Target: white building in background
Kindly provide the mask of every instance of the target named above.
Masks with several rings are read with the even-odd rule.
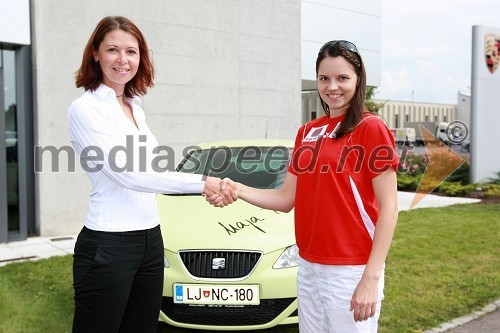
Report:
[[[383,109],[378,112],[386,121],[389,128],[401,128],[405,127],[405,122],[413,122],[411,121],[426,122],[430,121],[437,122],[451,122],[456,120],[457,110],[457,105],[451,104],[422,103],[420,102],[396,101],[383,101],[379,100],[376,102],[384,103]]]
[[[317,52],[324,42],[335,39],[346,39],[356,43],[365,61],[371,86],[380,82],[380,26],[381,0],[362,0],[351,2],[336,0],[180,0],[176,1],[96,0],[0,0],[0,106],[5,110],[0,117],[0,134],[8,139],[0,141],[0,242],[23,239],[31,235],[45,236],[75,234],[81,229],[88,206],[90,186],[77,161],[67,160],[64,150],[54,159],[46,152],[40,161],[34,161],[34,146],[62,148],[70,146],[67,128],[67,107],[84,92],[74,87],[74,73],[79,67],[84,46],[99,20],[106,15],[122,15],[128,17],[140,27],[148,41],[157,71],[155,86],[142,100],[148,123],[162,145],[168,145],[175,149],[178,162],[185,146],[208,141],[267,137],[294,139],[297,128],[309,117],[307,112],[301,110],[301,90],[313,89],[315,77],[314,69]],[[34,174],[35,162],[42,171]],[[76,164],[76,172],[71,172],[71,163]]]
[[[427,103],[403,101],[383,100],[374,100],[384,106],[378,113],[386,122],[388,127],[393,128],[403,128],[405,123],[409,121],[428,121],[451,122],[457,119],[457,105],[453,104],[447,104]],[[317,91],[302,91],[302,108],[308,120],[317,118],[323,116],[324,114]]]

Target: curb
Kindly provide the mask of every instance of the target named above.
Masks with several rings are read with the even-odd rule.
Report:
[[[451,321],[443,324],[438,327],[428,330],[424,331],[424,333],[441,333],[465,324],[471,321],[479,318],[490,313],[491,313],[500,308],[500,298],[492,303],[489,304],[479,311],[476,311],[471,314],[451,320]]]

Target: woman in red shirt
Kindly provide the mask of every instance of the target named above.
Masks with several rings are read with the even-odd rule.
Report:
[[[385,261],[392,239],[398,216],[396,171],[398,162],[392,135],[382,120],[365,109],[366,73],[361,56],[353,43],[341,40],[328,42],[321,47],[316,63],[317,86],[325,116],[307,123],[299,129],[291,162],[282,187],[278,189],[257,189],[225,179],[236,192],[240,198],[259,207],[287,212],[294,208],[296,240],[300,257],[298,277],[299,325],[301,332],[376,332],[383,294]],[[216,199],[216,194],[206,200]]]

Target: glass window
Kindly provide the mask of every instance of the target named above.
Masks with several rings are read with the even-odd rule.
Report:
[[[270,147],[247,146],[245,147],[218,147],[211,149],[198,150],[190,153],[180,164],[178,170],[182,172],[203,174],[223,178],[227,177],[235,181],[254,187],[266,189],[271,188],[279,188],[283,182],[291,154],[291,147],[284,147],[280,146]]]
[[[18,165],[17,116],[16,91],[16,82],[15,75],[16,71],[15,54],[15,50],[1,50],[2,67],[3,79],[3,88],[5,134],[6,160],[7,186],[8,216],[8,231],[19,231],[20,227],[19,218],[19,214]]]

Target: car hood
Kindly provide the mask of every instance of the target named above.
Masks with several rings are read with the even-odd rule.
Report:
[[[293,217],[293,212],[286,213],[263,209],[251,205],[243,201],[239,200],[224,208],[216,208],[208,204],[204,197],[200,195],[158,195],[157,199],[165,248],[170,251],[176,252],[180,250],[202,249],[206,250],[215,249],[257,250],[266,253],[282,249],[295,243]]]

